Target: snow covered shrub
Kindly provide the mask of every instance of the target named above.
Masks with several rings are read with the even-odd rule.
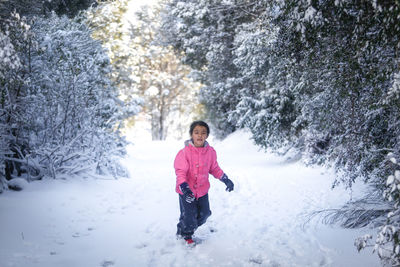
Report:
[[[394,266],[400,266],[400,169],[400,164],[398,164],[396,159],[393,154],[389,154],[390,159],[394,165],[399,169],[394,172],[394,175],[389,176],[386,182],[386,188],[384,192],[384,196],[387,201],[391,204],[391,211],[387,215],[387,220],[385,224],[381,226],[380,230],[376,239],[375,250],[377,250],[380,257],[390,262]]]
[[[43,14],[43,3],[32,2],[31,14],[26,7],[27,1],[8,1],[5,5],[0,3],[0,186],[0,191],[9,187],[9,180],[21,175],[26,180],[40,179],[45,175],[53,177],[63,173],[69,175],[90,171],[117,176],[126,174],[117,159],[124,153],[125,142],[118,131],[119,125],[125,116],[126,111],[118,98],[118,92],[110,78],[110,62],[106,52],[98,41],[93,40],[92,33],[85,24],[85,18],[79,17],[72,19],[52,14],[48,17],[38,17],[33,15]],[[22,9],[28,17],[22,17],[16,12],[10,13],[7,3],[15,4],[17,10]],[[130,114],[137,112],[137,107],[130,106]],[[57,3],[65,5],[64,1]]]
[[[75,174],[85,171],[96,169],[98,173],[117,175],[115,155],[120,155],[124,153],[124,142],[118,131],[119,124],[123,117],[123,112],[119,103],[117,91],[110,80],[110,63],[106,53],[99,42],[91,39],[91,32],[85,24],[65,17],[59,17],[53,14],[50,18],[36,18],[33,28],[40,48],[32,55],[31,85],[29,89],[32,103],[25,110],[28,117],[31,141],[34,152],[32,156],[42,165],[48,175],[55,177],[58,173]]]
[[[11,180],[14,168],[24,167],[22,171],[27,173],[27,179],[39,179],[45,175],[55,177],[59,174],[77,174],[83,171],[96,170],[98,173],[116,175],[124,174],[115,157],[124,154],[124,142],[118,131],[118,126],[124,115],[118,100],[116,90],[109,78],[110,64],[106,53],[99,42],[92,39],[90,30],[83,24],[65,17],[52,16],[48,18],[35,18],[32,29],[34,34],[24,34],[17,31],[8,39],[15,42],[7,47],[14,47],[16,52],[5,54],[17,57],[12,63],[22,62],[17,66],[10,65],[6,72],[2,68],[1,120],[0,129],[5,133],[0,139],[2,146],[0,162],[6,178]],[[27,29],[26,24],[21,24]],[[36,42],[38,46],[32,46]]]
[[[397,161],[393,153],[389,153],[388,157],[392,163],[398,168],[394,173],[387,178],[385,188],[383,195],[389,206],[384,214],[386,219],[380,226],[375,240],[374,251],[376,251],[384,263],[393,266],[400,266],[400,169],[400,165]],[[371,246],[372,235],[367,235],[360,237],[356,240],[355,244],[358,250],[363,249],[368,246]]]
[[[9,181],[8,182],[8,188],[15,191],[20,191],[24,189],[27,185],[28,183],[25,179],[21,178],[14,178]]]

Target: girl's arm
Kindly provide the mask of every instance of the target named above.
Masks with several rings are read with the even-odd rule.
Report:
[[[176,176],[177,182],[177,186],[181,185],[182,183],[187,182],[187,174],[189,167],[189,165],[186,159],[185,154],[183,150],[179,151],[174,161],[174,165]]]
[[[218,165],[216,152],[213,148],[212,150],[211,159],[212,161],[209,173],[213,175],[215,178],[220,179],[221,179],[224,173],[222,169]]]

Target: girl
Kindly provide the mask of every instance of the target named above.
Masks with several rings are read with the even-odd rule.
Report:
[[[174,165],[176,176],[176,191],[179,195],[180,213],[179,223],[177,225],[177,236],[184,238],[189,245],[194,243],[192,236],[194,232],[200,225],[204,224],[211,213],[209,206],[208,193],[210,186],[208,178],[209,173],[218,179],[225,183],[227,191],[231,192],[234,188],[234,184],[227,176],[218,165],[217,160],[216,151],[205,141],[210,133],[209,125],[202,121],[194,121],[190,127],[190,140],[185,141],[185,147],[179,151],[174,161]]]

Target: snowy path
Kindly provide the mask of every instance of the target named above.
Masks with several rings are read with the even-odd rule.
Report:
[[[174,191],[175,179],[172,163],[176,153],[182,146],[182,142],[144,142],[136,144],[130,151],[131,158],[126,159],[133,179],[105,180],[82,179],[49,181],[32,183],[22,193],[8,192],[0,195],[0,266],[83,266],[264,266],[379,266],[376,256],[368,250],[359,254],[353,245],[353,239],[364,232],[360,230],[353,231],[327,227],[314,222],[302,229],[303,213],[321,208],[336,206],[349,198],[348,194],[340,189],[330,191],[331,175],[320,169],[307,168],[297,163],[285,163],[279,158],[259,152],[247,139],[247,134],[238,132],[222,142],[211,142],[218,152],[220,166],[235,183],[235,192],[227,193],[223,184],[211,178],[210,203],[213,214],[205,225],[198,229],[195,235],[205,241],[191,249],[184,246],[181,241],[175,239],[176,224],[179,210],[177,196]],[[217,230],[211,234],[210,228]]]

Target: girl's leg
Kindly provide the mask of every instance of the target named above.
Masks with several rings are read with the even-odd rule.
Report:
[[[180,215],[179,222],[177,225],[177,234],[182,236],[186,239],[191,238],[194,232],[197,227],[197,206],[196,202],[198,201],[194,201],[191,203],[187,203],[185,200],[184,196],[179,194]]]
[[[197,227],[198,227],[205,223],[207,219],[207,218],[211,216],[211,211],[209,205],[209,201],[208,194],[207,194],[204,196],[199,198],[197,202],[197,212],[198,210],[197,217]]]

